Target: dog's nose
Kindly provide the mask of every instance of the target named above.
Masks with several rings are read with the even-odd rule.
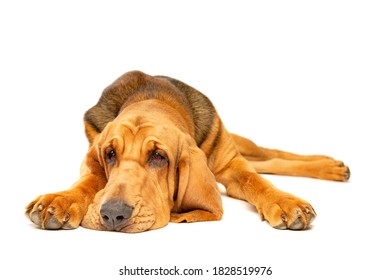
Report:
[[[119,230],[126,222],[131,216],[133,211],[133,207],[122,200],[115,199],[107,201],[101,206],[100,213],[104,226],[111,230]]]

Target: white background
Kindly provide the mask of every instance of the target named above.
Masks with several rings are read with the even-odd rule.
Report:
[[[262,279],[258,276],[224,277],[210,276],[213,266],[271,266],[273,274],[263,279],[350,279],[354,278],[389,279],[389,211],[389,170],[390,10],[385,1],[224,1],[60,1],[2,1],[0,5],[0,47],[1,193],[0,254],[2,258],[0,279],[131,279],[118,274],[122,267],[167,268],[173,267],[210,269],[207,277],[153,277],[159,279]],[[207,95],[214,102],[228,130],[253,138],[259,145],[305,154],[326,154],[342,160],[351,167],[352,175],[349,184],[301,178],[266,175],[277,187],[310,201],[319,215],[311,229],[303,232],[275,230],[259,220],[255,210],[245,203],[222,196],[226,215],[221,222],[170,225],[162,229],[139,234],[126,234],[79,229],[70,231],[45,231],[36,229],[24,216],[24,207],[39,194],[67,189],[78,177],[78,170],[87,148],[82,121],[84,112],[96,103],[103,89],[121,74],[134,68],[148,73],[172,76],[193,86]]]

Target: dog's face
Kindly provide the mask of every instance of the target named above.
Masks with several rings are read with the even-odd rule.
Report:
[[[125,119],[119,118],[108,124],[94,143],[91,149],[95,149],[99,165],[103,169],[107,179],[106,187],[96,195],[93,203],[89,206],[88,211],[82,222],[82,226],[93,229],[102,230],[111,230],[134,233],[163,227],[169,222],[171,211],[188,211],[198,207],[195,203],[191,202],[191,195],[184,199],[186,191],[191,192],[191,185],[197,185],[199,178],[203,176],[201,184],[205,184],[204,177],[208,178],[206,183],[216,185],[214,178],[207,166],[206,159],[195,145],[194,141],[179,128],[177,123],[169,119],[157,119],[136,116]]]
[[[139,119],[108,124],[102,133],[96,147],[100,164],[104,170],[108,181],[106,187],[97,194],[93,203],[83,221],[83,225],[95,229],[129,232],[138,232],[161,227],[169,223],[170,213],[173,206],[173,195],[175,183],[172,175],[178,156],[173,148],[178,145],[178,139],[170,137],[167,127],[148,122],[136,125]]]

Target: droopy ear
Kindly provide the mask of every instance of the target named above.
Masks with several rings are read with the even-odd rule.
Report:
[[[173,222],[188,222],[207,221],[220,220],[223,214],[221,197],[214,175],[208,167],[206,157],[202,150],[200,149],[193,142],[193,144],[184,148],[182,152],[178,166],[178,187],[174,210],[172,211],[170,221]]]
[[[99,173],[100,176],[104,176],[107,180],[108,172],[107,167],[105,163],[105,156],[103,152],[102,151],[102,147],[106,139],[108,131],[112,125],[110,121],[106,126],[103,131],[99,134],[95,136],[92,143],[90,143],[90,148],[86,159],[87,159],[89,155],[89,159],[88,166],[92,169],[93,173]]]
[[[101,155],[99,155],[99,150],[98,139],[95,139],[81,167],[81,179],[84,176],[88,176],[91,178],[95,178],[95,180],[90,182],[88,189],[91,193],[90,201],[88,203],[88,207],[81,223],[81,226],[91,229],[100,230],[104,230],[104,228],[100,222],[100,218],[99,214],[100,204],[101,198],[104,192],[104,188],[107,183],[106,173],[102,163]]]
[[[100,138],[99,136],[95,138],[93,142],[90,145],[89,149],[80,169],[80,175],[82,176],[86,174],[93,174],[98,176],[103,177],[106,179],[105,169],[103,161],[104,160],[100,154],[101,139]]]

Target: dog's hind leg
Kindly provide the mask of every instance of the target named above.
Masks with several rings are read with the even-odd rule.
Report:
[[[248,139],[241,136],[235,134],[231,134],[233,138],[235,144],[240,153],[248,160],[259,161],[264,161],[273,159],[278,158],[278,159],[293,160],[308,161],[312,161],[324,159],[330,159],[330,157],[322,155],[300,155],[292,153],[279,150],[261,147],[256,144],[252,141]]]
[[[343,162],[331,159],[323,159],[310,161],[294,160],[288,160],[277,158],[264,161],[253,161],[249,160],[249,162],[256,171],[256,172],[266,174],[273,174],[293,176],[309,177],[314,178],[327,180],[340,181],[347,181],[350,176],[350,171],[348,167],[343,164]]]
[[[238,135],[231,134],[238,150],[245,159],[247,159],[252,166],[258,173],[262,173],[283,175],[309,177],[328,180],[341,181],[347,181],[350,176],[350,170],[344,163],[327,156],[317,155],[300,155],[288,152],[273,149],[269,149],[258,146],[250,140]]]

